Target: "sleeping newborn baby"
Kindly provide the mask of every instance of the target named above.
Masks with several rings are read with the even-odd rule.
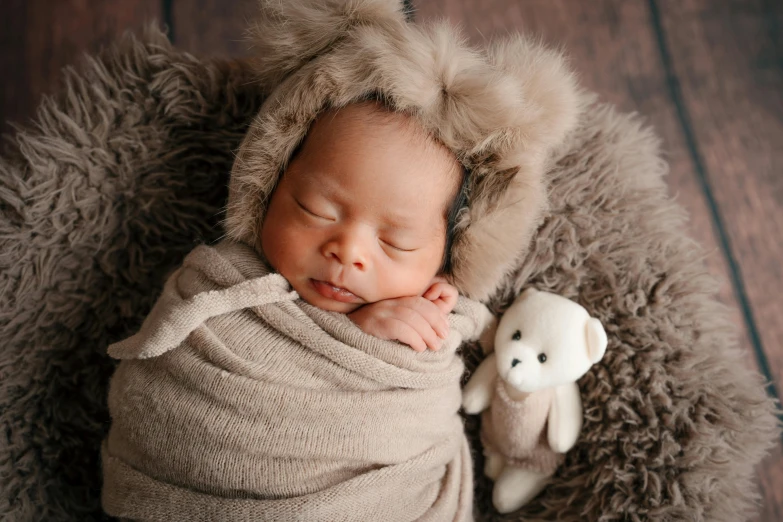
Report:
[[[261,250],[273,268],[285,277],[303,300],[324,310],[345,313],[364,331],[380,338],[404,342],[416,350],[439,349],[449,330],[446,316],[456,304],[457,290],[438,275],[448,265],[447,237],[461,205],[459,194],[463,179],[462,168],[450,151],[431,137],[409,117],[389,111],[380,104],[371,102],[350,105],[340,110],[327,111],[318,118],[273,193],[261,233]]]
[[[477,338],[493,318],[484,305],[523,256],[545,206],[544,173],[552,152],[576,124],[580,99],[572,76],[559,55],[517,36],[480,50],[469,48],[446,26],[421,27],[407,22],[398,3],[385,0],[320,1],[316,0],[262,1],[255,42],[258,89],[266,98],[241,144],[231,174],[224,241],[195,248],[171,276],[138,333],[109,347],[109,354],[121,360],[109,387],[111,427],[103,446],[103,507],[109,515],[135,520],[468,520],[472,518],[472,465],[459,411],[464,367],[457,350],[464,341]]]
[[[461,363],[455,353],[460,341],[477,336],[491,317],[483,306],[465,299],[454,314],[458,291],[439,274],[449,260],[446,254],[448,217],[456,215],[463,172],[452,154],[403,114],[393,113],[372,101],[321,113],[273,191],[259,238],[260,252],[232,241],[197,248],[168,282],[166,290],[136,336],[110,347],[110,354],[125,359],[111,382],[109,404],[114,422],[104,448],[105,479],[104,508],[112,515],[140,519],[194,520],[209,512],[208,519],[236,519],[239,512],[254,520],[413,520],[425,515],[445,520],[469,518],[471,501],[470,460],[458,416]],[[448,338],[443,352],[423,358],[404,346],[382,340],[399,340],[419,351],[437,351]],[[165,498],[149,504],[138,499]],[[369,337],[341,318],[347,317]]]

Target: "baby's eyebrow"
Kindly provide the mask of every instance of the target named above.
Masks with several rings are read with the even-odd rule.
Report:
[[[398,210],[390,209],[382,214],[382,218],[385,224],[393,228],[401,230],[422,231],[431,229],[436,229],[440,223],[431,223],[430,220],[423,220],[419,217],[415,216],[416,212],[401,212]]]
[[[399,229],[401,230],[414,228],[413,224],[410,219],[405,216],[401,214],[387,213],[384,217],[385,223],[392,228]]]
[[[387,225],[392,231],[407,232],[415,234],[415,237],[420,237],[426,239],[437,237],[441,234],[445,227],[445,223],[422,223],[417,220],[413,220],[402,215],[388,216]]]

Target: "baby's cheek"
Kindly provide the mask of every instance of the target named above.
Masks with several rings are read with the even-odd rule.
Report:
[[[286,276],[288,276],[288,272],[296,266],[299,256],[298,254],[299,244],[295,238],[291,235],[291,230],[284,226],[274,226],[270,223],[264,229],[262,233],[262,248],[267,258],[276,270]]]
[[[312,256],[312,245],[308,243],[307,239],[299,237],[294,237],[283,242],[281,249],[284,259],[290,270],[301,271],[306,267],[307,262]]]
[[[403,267],[397,267],[394,278],[384,278],[388,282],[394,282],[394,285],[386,285],[385,292],[387,299],[405,296],[422,296],[431,286],[434,273],[430,273],[430,268],[421,264],[415,264],[415,265]]]

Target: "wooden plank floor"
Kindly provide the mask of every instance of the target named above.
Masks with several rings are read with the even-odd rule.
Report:
[[[771,394],[783,389],[783,278],[783,34],[783,1],[767,0],[413,0],[417,21],[446,17],[463,24],[467,36],[477,42],[496,33],[521,30],[566,47],[584,85],[625,111],[638,111],[660,134],[671,167],[670,190],[691,213],[690,234],[706,247],[708,269],[723,281],[721,299],[735,310],[734,318],[741,330],[748,364],[756,366],[772,383]],[[256,0],[2,0],[0,11],[6,29],[0,33],[0,130],[9,131],[6,120],[23,122],[30,118],[42,95],[57,89],[61,67],[76,62],[83,52],[93,52],[126,29],[139,30],[146,21],[155,20],[168,26],[175,44],[197,54],[245,55],[251,51],[241,37]],[[758,470],[765,505],[757,520],[767,522],[783,520],[783,452],[780,446]]]
[[[61,77],[61,68],[75,64],[84,52],[93,52],[127,30],[140,30],[146,21],[161,19],[160,0],[1,0],[0,5],[0,19],[4,28],[0,33],[0,113],[1,131],[9,131],[7,120],[23,122],[32,117],[41,96],[56,89]]]

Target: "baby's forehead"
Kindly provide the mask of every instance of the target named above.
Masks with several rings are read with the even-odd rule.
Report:
[[[449,175],[458,174],[461,179],[462,167],[453,152],[444,145],[434,136],[413,116],[403,112],[396,111],[384,104],[374,101],[365,101],[350,104],[340,108],[331,108],[320,113],[307,132],[297,152],[303,151],[309,156],[322,156],[334,153],[336,141],[352,143],[354,154],[378,155],[379,149],[394,147],[413,159],[429,163],[429,170],[442,172]]]

